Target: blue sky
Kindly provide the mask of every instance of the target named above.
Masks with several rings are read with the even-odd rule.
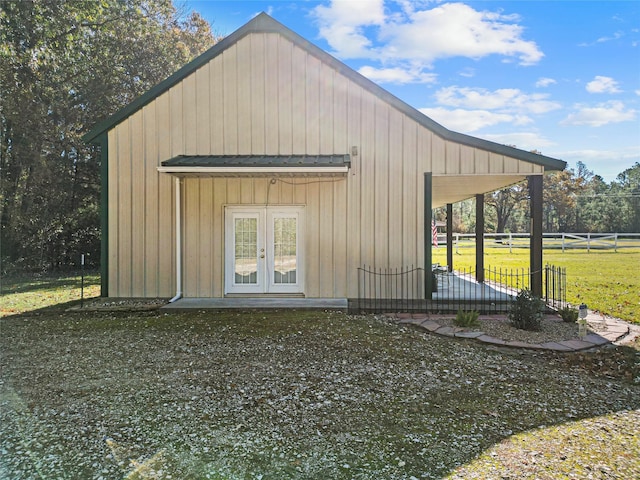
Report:
[[[427,0],[226,1],[210,0],[174,0],[176,6],[199,12],[218,34],[228,35],[263,11],[449,129],[565,160],[572,169],[578,160],[609,182],[640,159],[640,1],[476,1],[454,2]]]

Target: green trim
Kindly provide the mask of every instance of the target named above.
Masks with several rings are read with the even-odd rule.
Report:
[[[567,167],[564,161],[481,139],[449,130],[393,95],[378,85],[357,72],[275,20],[263,12],[186,65],[110,117],[95,125],[82,139],[86,142],[95,142],[98,137],[109,130],[217,56],[229,47],[250,33],[278,33],[365,89],[391,105],[437,135],[446,140],[514,158],[542,166],[548,170],[563,170]]]
[[[449,203],[446,206],[446,235],[447,257],[447,262],[448,272],[453,272],[453,204]]]
[[[476,216],[475,221],[475,227],[476,261],[475,265],[476,271],[476,279],[478,283],[484,283],[484,229],[485,225],[484,216],[484,194],[476,194],[475,199]]]
[[[424,172],[424,213],[423,217],[424,239],[424,264],[425,286],[425,299],[430,300],[432,299],[433,282],[432,267],[432,172]]]
[[[108,287],[109,273],[109,231],[108,227],[109,223],[108,210],[109,192],[108,169],[108,161],[109,157],[108,146],[108,135],[104,133],[99,136],[99,143],[101,151],[100,156],[101,164],[100,168],[101,176],[101,197],[100,201],[101,223],[101,253],[100,257],[101,273],[101,297],[109,297]]]
[[[543,293],[543,276],[542,272],[543,264],[543,178],[540,176],[528,176],[528,183],[530,198],[530,216],[531,220],[530,243],[530,289],[534,295],[541,298]]]

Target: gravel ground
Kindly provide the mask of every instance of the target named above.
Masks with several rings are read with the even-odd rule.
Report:
[[[576,322],[571,323],[563,322],[561,318],[553,315],[547,315],[541,322],[541,329],[538,331],[528,331],[516,328],[511,325],[506,315],[502,316],[483,316],[479,317],[479,325],[476,327],[469,327],[468,330],[473,331],[481,331],[490,336],[508,341],[519,341],[533,344],[574,339],[578,338],[578,326]],[[450,326],[455,326],[453,318],[445,316],[441,318],[436,317],[432,319],[443,325]]]
[[[563,356],[546,353],[496,350],[471,342],[443,338],[372,316],[356,317],[327,312],[255,312],[167,314],[156,312],[90,312],[25,315],[0,319],[0,478],[99,478],[335,479],[490,478],[555,478],[541,469],[531,477],[530,453],[519,444],[522,435],[537,434],[536,461],[541,465],[561,465],[591,474],[577,478],[640,478],[638,411],[640,407],[640,388],[623,375],[607,377],[567,362]],[[574,442],[563,442],[563,454],[547,457],[563,438],[580,438]],[[610,448],[623,453],[611,457]]]

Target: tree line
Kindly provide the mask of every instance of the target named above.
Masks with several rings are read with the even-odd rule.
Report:
[[[594,232],[640,233],[640,163],[636,163],[619,174],[614,181],[608,183],[600,176],[591,172],[583,162],[577,162],[577,168],[546,174],[543,180],[543,228],[545,232],[585,233]],[[528,233],[530,226],[529,197],[527,183],[525,181],[507,188],[485,195],[484,203],[485,217],[485,232],[506,233]],[[475,229],[475,199],[458,203],[454,208],[454,231],[462,233],[472,233]],[[447,217],[444,208],[435,213],[437,218],[443,220]]]
[[[96,264],[99,260],[99,216],[100,158],[97,149],[84,143],[81,138],[95,123],[108,117],[214,44],[219,38],[204,19],[196,13],[186,16],[176,9],[170,0],[0,0],[0,244],[2,269],[56,269],[74,264],[82,253],[88,253],[89,262]]]

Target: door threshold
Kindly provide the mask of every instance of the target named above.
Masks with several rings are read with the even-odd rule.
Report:
[[[226,293],[223,298],[254,298],[258,299],[277,298],[306,298],[304,293],[262,293],[258,294],[242,293]]]

